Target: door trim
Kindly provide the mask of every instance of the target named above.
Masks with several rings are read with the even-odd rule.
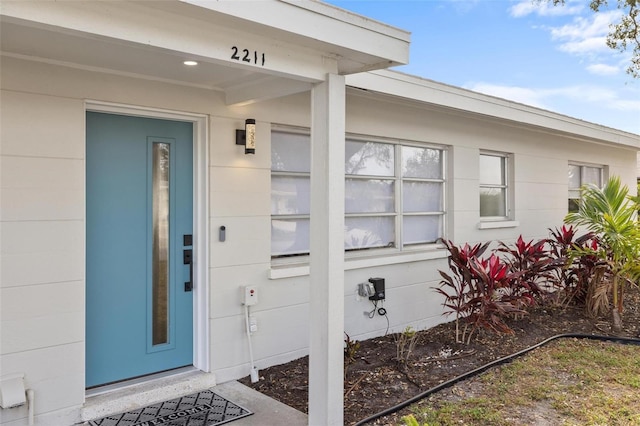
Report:
[[[209,308],[209,270],[208,266],[209,252],[209,237],[208,208],[209,204],[208,155],[208,116],[204,114],[194,114],[177,111],[144,107],[90,100],[85,100],[85,111],[111,113],[132,116],[190,122],[194,124],[193,133],[193,236],[194,260],[194,280],[196,284],[193,290],[193,340],[194,344],[193,353],[193,366],[205,372],[210,372],[209,324],[208,320]]]

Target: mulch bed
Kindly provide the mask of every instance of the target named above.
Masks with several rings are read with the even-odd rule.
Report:
[[[535,308],[524,318],[510,321],[509,326],[515,331],[514,335],[498,335],[482,331],[473,337],[469,345],[455,343],[455,326],[452,321],[418,333],[418,342],[409,360],[404,365],[396,360],[397,346],[393,335],[361,341],[353,362],[347,365],[345,377],[344,423],[350,425],[404,401],[443,382],[465,373],[499,358],[509,355],[536,344],[552,336],[565,333],[582,333],[636,338],[640,337],[640,291],[636,287],[625,294],[625,310],[623,314],[623,330],[617,334],[611,330],[609,318],[588,318],[581,309],[573,306],[564,308],[547,306]],[[248,376],[242,379],[242,383],[303,412],[307,412],[308,400],[308,356],[293,361],[261,370],[259,382],[252,384]],[[398,424],[406,411],[382,418],[371,424]]]

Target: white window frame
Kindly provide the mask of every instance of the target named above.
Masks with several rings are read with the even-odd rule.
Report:
[[[440,238],[446,238],[447,222],[447,162],[448,150],[446,146],[405,140],[380,138],[358,135],[346,135],[347,141],[380,143],[394,145],[394,176],[374,176],[345,174],[345,179],[360,179],[364,180],[371,179],[394,180],[395,211],[391,213],[372,213],[368,214],[354,213],[345,214],[345,219],[351,217],[375,217],[390,216],[395,218],[395,247],[383,248],[357,249],[346,251],[347,257],[369,256],[373,253],[382,255],[388,253],[406,252],[420,250],[437,245],[437,242],[433,242],[409,244],[404,244],[403,217],[426,215],[432,216],[437,215],[442,217],[441,234]],[[433,182],[442,184],[442,210],[438,212],[403,212],[403,182]],[[402,147],[410,147],[439,150],[441,154],[441,179],[402,177]]]
[[[277,261],[278,264],[299,263],[302,261],[308,262],[309,254],[296,254],[275,256],[271,255],[272,262]],[[309,129],[296,127],[272,125],[271,133],[272,137],[274,132],[294,134],[308,137],[310,142],[310,134]],[[278,171],[274,171],[271,165],[270,180],[274,176],[283,177],[306,178],[310,182],[311,172]],[[272,222],[274,217],[284,220],[292,220],[303,219],[310,220],[310,213],[302,214],[293,214],[275,215],[270,212],[270,222]]]
[[[402,217],[420,215],[438,215],[442,217],[440,233],[442,238],[446,238],[447,233],[448,157],[448,146],[404,140],[380,138],[373,138],[368,136],[347,134],[345,139],[350,141],[380,143],[394,145],[394,176],[374,176],[345,174],[345,185],[347,179],[377,179],[394,181],[394,205],[395,211],[391,213],[345,213],[345,218],[353,217],[390,216],[394,217],[395,246],[365,249],[345,250],[345,257],[349,259],[376,256],[382,256],[403,253],[413,253],[440,246],[437,242],[432,242],[420,244],[402,244]],[[402,214],[402,183],[405,181],[437,182],[442,184],[442,211],[436,212],[411,212]],[[442,179],[406,178],[402,177],[401,151],[403,146],[439,150],[441,153]],[[309,254],[294,255],[272,256],[271,261],[273,266],[308,263]],[[309,130],[287,126],[273,125],[272,132],[293,133],[303,135],[309,135]],[[299,172],[277,171],[271,170],[271,176],[296,177],[310,177],[310,173]],[[310,214],[296,215],[277,215],[271,214],[271,220],[280,218],[285,219],[310,219]]]
[[[500,224],[506,224],[509,226],[516,226],[519,224],[514,221],[514,182],[512,178],[513,174],[513,154],[495,151],[481,150],[479,154],[479,159],[483,156],[499,157],[503,160],[504,174],[504,181],[501,185],[491,184],[484,184],[479,180],[479,188],[497,188],[504,189],[505,216],[481,216],[480,205],[478,212],[480,219],[480,229],[487,228],[500,227]],[[497,223],[497,226],[491,226],[490,223]],[[480,193],[478,193],[478,200],[480,197]]]
[[[567,169],[572,166],[580,168],[580,184],[578,188],[574,188],[570,187],[570,183],[571,182],[567,181],[568,185],[568,201],[572,199],[579,200],[580,198],[579,192],[582,187],[585,183],[585,168],[599,169],[600,173],[600,189],[604,184],[607,177],[607,169],[606,165],[571,161],[568,161]],[[578,197],[572,197],[571,194],[572,191],[578,191]],[[567,211],[570,211],[567,202]]]

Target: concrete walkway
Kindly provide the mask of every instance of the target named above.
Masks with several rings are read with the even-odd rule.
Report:
[[[279,426],[283,425],[292,426],[304,426],[308,424],[308,419],[307,415],[295,409],[266,396],[238,382],[235,381],[216,386],[212,389],[221,396],[253,412],[255,414],[229,423],[230,426]]]
[[[219,395],[245,408],[255,414],[230,422],[230,426],[269,426],[274,425],[303,426],[308,424],[307,415],[295,409],[266,396],[236,381],[216,385],[214,375],[191,370],[184,373],[155,379],[142,381],[138,383],[133,382],[113,389],[103,388],[101,392],[88,397],[82,410],[82,424],[86,425],[88,421],[98,419],[113,414],[126,412],[204,390],[210,389]]]

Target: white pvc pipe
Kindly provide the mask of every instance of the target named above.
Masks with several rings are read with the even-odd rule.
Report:
[[[26,391],[28,407],[28,425],[30,426],[34,426],[35,416],[34,398],[35,398],[33,389],[27,389]]]
[[[251,333],[250,327],[249,312],[249,306],[245,304],[245,321],[246,331],[248,339],[249,349],[250,362],[251,372],[250,374],[252,383],[255,383],[259,381],[259,373],[257,368],[254,364],[254,360],[253,355]]]

